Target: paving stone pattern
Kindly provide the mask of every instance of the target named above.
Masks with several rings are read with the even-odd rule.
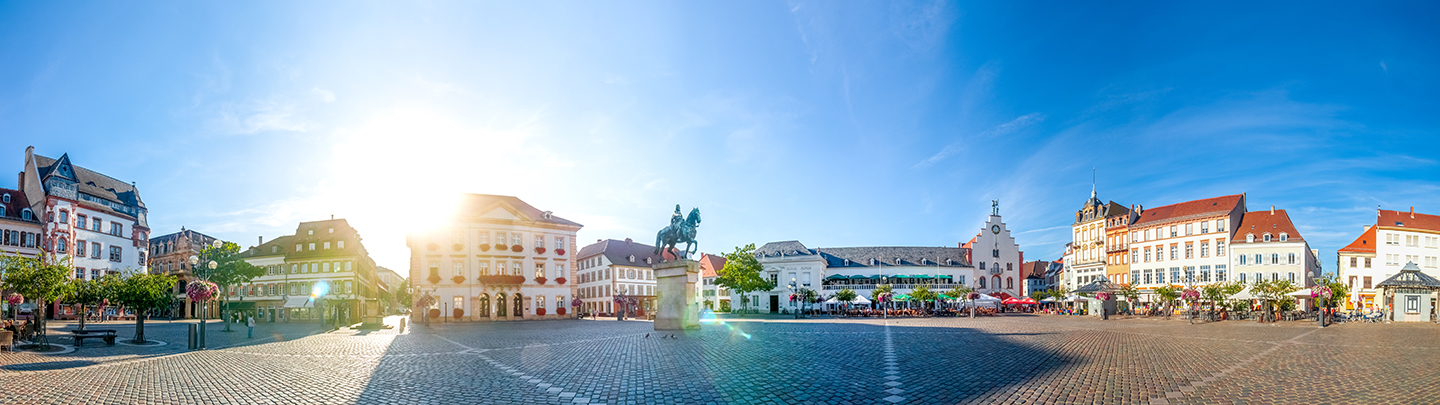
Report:
[[[1130,404],[1440,403],[1440,366],[1433,360],[1440,351],[1440,326],[1429,324],[1349,324],[1320,329],[1309,323],[1259,324],[1241,321],[1199,324],[1143,318],[1102,321],[1092,318],[1052,316],[1006,316],[981,318],[871,319],[826,319],[730,318],[723,324],[705,324],[701,331],[671,334],[652,331],[650,322],[553,321],[443,324],[377,331],[323,331],[314,324],[261,324],[252,340],[242,332],[210,334],[210,351],[185,351],[184,324],[147,324],[147,336],[172,343],[162,347],[106,346],[81,348],[63,355],[0,353],[0,404],[189,404],[417,404],[706,404],[1079,403]]]

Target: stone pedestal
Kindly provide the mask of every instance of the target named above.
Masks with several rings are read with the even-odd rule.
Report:
[[[684,259],[659,264],[654,268],[657,281],[658,306],[654,322],[654,330],[659,331],[671,331],[691,329],[699,329],[699,305],[695,300],[700,275],[698,262]]]

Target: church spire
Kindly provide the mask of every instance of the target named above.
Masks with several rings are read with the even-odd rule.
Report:
[[[1093,199],[1097,198],[1097,196],[1095,184],[1096,183],[1095,178],[1095,169],[1096,168],[1092,167],[1092,191],[1091,198]]]

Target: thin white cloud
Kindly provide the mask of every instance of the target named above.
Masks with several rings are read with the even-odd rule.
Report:
[[[1024,115],[980,133],[970,138],[963,138],[950,144],[934,155],[913,165],[911,169],[918,169],[925,168],[952,156],[963,150],[965,146],[980,139],[989,138],[1009,134],[1044,120],[1044,115],[1037,112]]]

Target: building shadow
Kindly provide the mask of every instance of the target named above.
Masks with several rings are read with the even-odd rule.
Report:
[[[31,371],[54,370],[76,368],[99,364],[98,362],[86,360],[69,360],[65,361],[59,361],[12,364],[0,366],[0,369],[11,371]]]

